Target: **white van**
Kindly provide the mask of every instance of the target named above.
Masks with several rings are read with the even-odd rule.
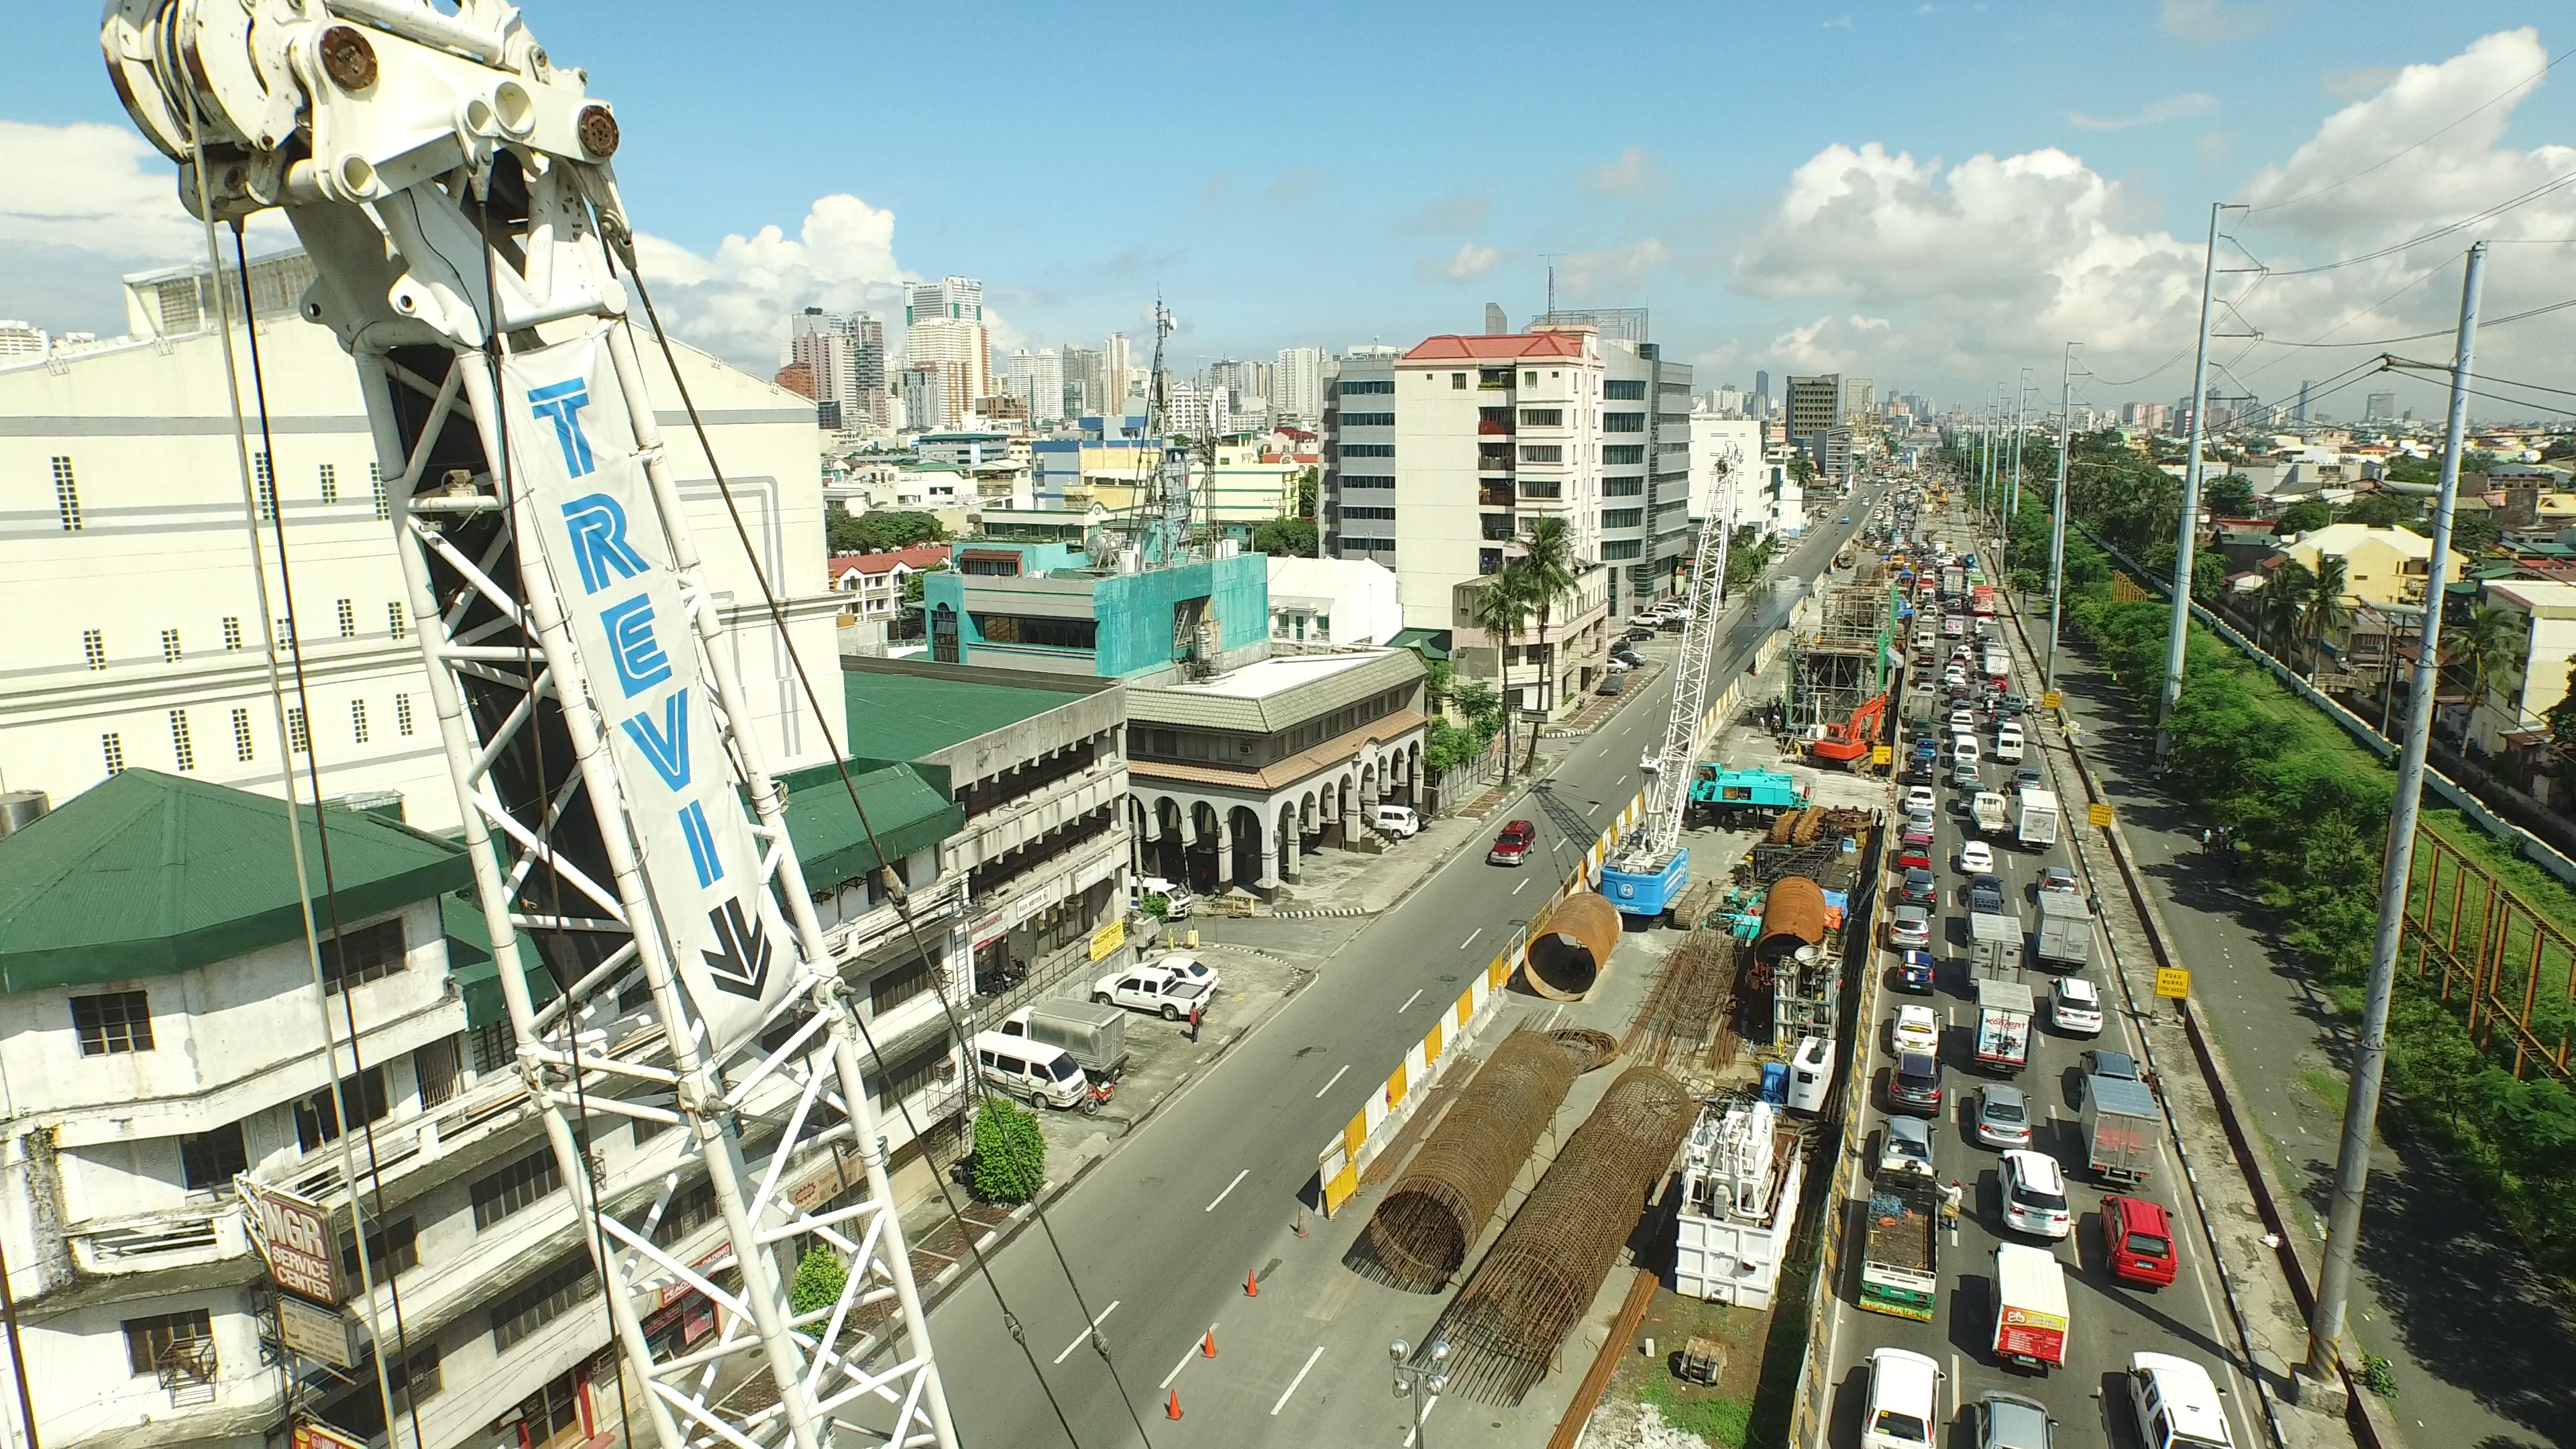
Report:
[[[1188,918],[1192,912],[1192,898],[1185,885],[1156,876],[1147,876],[1136,879],[1135,888],[1139,911],[1146,896],[1158,894],[1164,896],[1167,902],[1166,919],[1179,920]]]
[[[979,1070],[986,1080],[1009,1096],[1028,1102],[1032,1106],[1076,1107],[1090,1098],[1092,1088],[1083,1070],[1062,1047],[994,1031],[977,1032],[973,1044]]]
[[[2019,724],[2006,721],[1997,731],[1995,757],[1999,762],[2018,763],[2024,758],[2025,738]]]
[[[1399,838],[1409,838],[1418,833],[1421,827],[1419,817],[1411,808],[1401,805],[1381,804],[1374,807],[1373,824],[1378,830]]]
[[[1980,762],[1980,748],[1974,735],[1962,732],[1953,735],[1951,755],[1955,766],[1974,768]]]

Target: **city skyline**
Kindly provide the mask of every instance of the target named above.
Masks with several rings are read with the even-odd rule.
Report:
[[[2274,342],[2403,339],[2447,324],[2441,287],[2410,285],[2456,256],[2459,235],[2294,279],[2286,274],[2393,246],[2517,196],[2567,170],[2570,102],[2543,77],[2548,41],[2502,5],[2464,4],[2398,26],[2297,24],[2298,4],[2256,10],[2170,0],[2153,13],[2068,17],[2017,5],[1889,7],[1837,18],[1675,19],[1674,38],[1773,39],[1831,55],[1854,79],[1829,119],[1778,123],[1807,99],[1786,67],[1745,67],[1726,98],[1699,96],[1686,44],[1654,62],[1643,86],[1704,128],[1697,143],[1604,109],[1539,139],[1508,178],[1460,137],[1336,120],[1333,98],[1368,76],[1330,77],[1302,125],[1265,118],[1218,162],[1165,165],[1145,188],[1023,183],[1063,203],[1041,226],[986,227],[962,152],[875,150],[858,166],[727,150],[724,164],[694,164],[741,133],[733,114],[695,98],[756,81],[751,57],[720,31],[690,53],[696,84],[659,86],[673,60],[634,40],[654,27],[584,24],[593,6],[564,0],[547,29],[583,37],[586,61],[638,140],[620,158],[648,281],[678,334],[747,368],[775,370],[788,316],[807,306],[900,319],[907,288],[954,273],[986,280],[991,343],[1002,352],[1146,333],[1157,294],[1179,315],[1168,359],[1183,374],[1217,360],[1472,331],[1489,300],[1519,323],[1558,307],[1651,306],[1660,340],[1707,379],[1743,385],[1753,372],[1865,371],[1938,396],[1967,396],[2081,341],[2097,405],[2182,393],[2209,197],[2251,202],[2222,263],[2275,269],[2239,307],[2267,340],[2221,362],[2250,374],[2294,354]],[[0,143],[34,162],[0,231],[0,313],[55,330],[119,331],[117,275],[194,257],[203,238],[174,205],[170,167],[120,123],[87,21],[61,14],[28,27],[31,74],[0,121]],[[2576,281],[2576,245],[2503,247],[2488,277],[2490,318],[2560,299]],[[2569,363],[2568,344],[2544,327],[2503,325],[2481,349],[2498,372],[2533,377]],[[1033,15],[988,57],[1006,75],[1098,46]],[[2576,235],[2576,194],[2558,188],[2479,229],[2525,243]],[[1207,81],[1101,103],[1127,126],[1168,124]],[[1390,116],[1434,117],[1455,81],[1407,77]],[[2011,71],[2016,85],[1974,109],[1933,104],[1936,91]],[[2355,347],[2306,353],[2314,378],[2371,354]],[[922,78],[892,73],[886,102],[914,104]],[[2086,67],[2109,44],[2125,61],[2107,85]],[[1530,43],[1495,33],[1478,44],[1503,61]],[[1027,103],[999,85],[981,97],[1005,117]],[[2425,383],[2395,383],[2407,406],[2429,410]],[[254,246],[288,239],[274,219],[252,227]],[[1391,41],[1432,22],[1384,16]],[[2234,389],[2279,392],[2279,367]],[[811,16],[818,43],[842,22]]]

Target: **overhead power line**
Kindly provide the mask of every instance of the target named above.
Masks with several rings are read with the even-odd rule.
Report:
[[[2370,174],[2419,149],[2538,81],[2550,71],[2576,53],[2575,47],[2558,54],[2529,76],[2503,89],[2483,103],[2415,142],[2358,171],[2284,201],[2248,208],[2249,215],[2279,211],[2332,191]]]

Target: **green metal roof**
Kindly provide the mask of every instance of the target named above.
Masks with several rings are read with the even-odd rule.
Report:
[[[849,788],[833,766],[811,768],[779,777],[788,791],[787,820],[808,887],[822,889],[857,877],[885,863],[934,845],[963,827],[964,809],[949,799],[942,769],[904,764],[882,764],[862,771],[854,761]],[[884,856],[880,858],[851,803],[852,786]]]
[[[458,986],[471,1028],[505,1024],[508,1019],[505,997],[499,985],[499,970],[492,951],[487,920],[470,890],[449,894],[440,901],[446,939],[449,976]],[[523,938],[521,947],[524,973],[534,1002],[541,1005],[561,994],[559,986]]]
[[[869,759],[914,761],[954,745],[1087,698],[1085,693],[1046,690],[963,679],[887,672],[845,671],[843,677],[849,741]]]
[[[1413,649],[1427,660],[1450,660],[1453,631],[1407,628],[1401,630],[1388,641],[1389,647]]]
[[[127,769],[0,841],[0,990],[10,993],[170,975],[299,938],[303,927],[281,801],[233,788],[142,769]],[[315,911],[328,913],[320,854],[326,821],[338,913],[344,922],[380,915],[470,884],[470,867],[460,847],[378,816],[342,808],[303,806],[298,809]]]

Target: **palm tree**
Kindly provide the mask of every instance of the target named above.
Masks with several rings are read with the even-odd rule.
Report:
[[[1574,582],[1573,538],[1563,516],[1544,515],[1531,520],[1522,539],[1523,555],[1513,565],[1528,587],[1536,618],[1537,648],[1543,660],[1540,708],[1553,708],[1552,690],[1557,670],[1548,636],[1553,603],[1571,593]],[[1534,769],[1539,734],[1533,729],[1525,772]]]
[[[2310,673],[2314,672],[2316,661],[2337,634],[2350,620],[2352,611],[2345,597],[2348,586],[2348,566],[2344,557],[2321,554],[2310,583],[2309,596],[2299,622],[2299,633],[2308,650]]]
[[[1471,623],[1497,641],[1498,687],[1504,699],[1504,781],[1508,783],[1511,767],[1511,721],[1517,709],[1510,696],[1507,661],[1519,633],[1529,617],[1534,601],[1529,583],[1516,560],[1488,577],[1470,598],[1469,615]]]
[[[2453,661],[2467,670],[2475,688],[2475,701],[2483,702],[2485,695],[2519,671],[2529,649],[2520,612],[2493,605],[2474,605],[2464,626],[2444,644]],[[2513,727],[2521,727],[2518,712]]]
[[[2266,638],[2276,654],[2287,655],[2289,643],[2298,625],[2301,612],[2312,595],[2313,575],[2294,559],[2284,557],[2278,564],[2256,598],[2257,636]]]

